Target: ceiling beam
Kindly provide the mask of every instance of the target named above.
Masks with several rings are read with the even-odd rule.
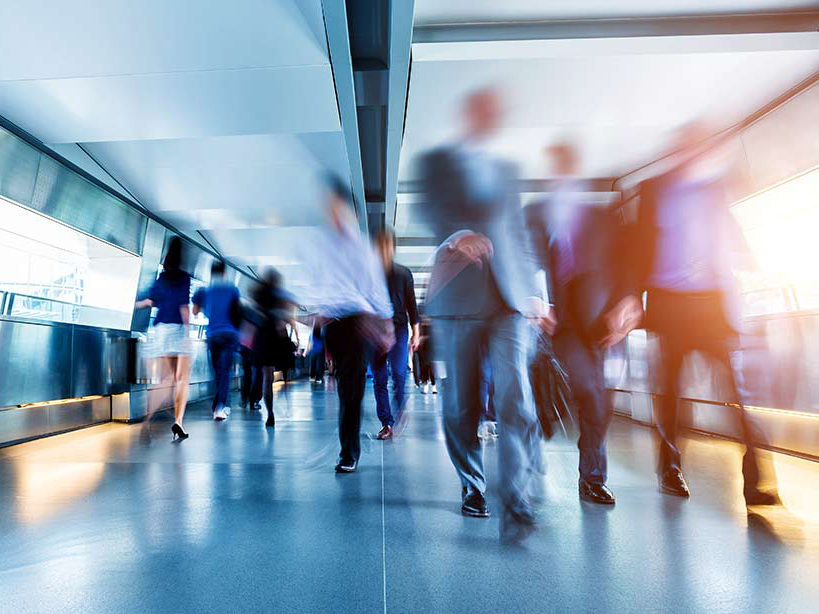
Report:
[[[350,170],[350,179],[355,208],[361,230],[366,234],[368,226],[359,136],[355,87],[348,29],[346,3],[338,0],[322,0],[322,5],[331,65],[334,80],[340,120],[345,141]]]
[[[549,185],[550,179],[546,178],[544,179],[520,179],[516,181],[517,190],[522,193],[540,193],[550,191]],[[614,184],[617,178],[613,177],[586,178],[584,181],[587,192],[615,192]],[[398,181],[398,194],[419,194],[424,193],[423,181],[418,180]]]
[[[392,0],[390,16],[389,55],[390,64],[386,118],[387,124],[385,166],[385,221],[388,226],[394,226],[395,220],[399,162],[404,131],[411,53],[410,55],[413,32],[414,8],[414,0]]]
[[[414,27],[412,43],[455,43],[485,41],[507,41],[638,37],[776,33],[816,32],[819,28],[819,11],[773,13],[643,18],[560,20],[449,24],[433,24]]]

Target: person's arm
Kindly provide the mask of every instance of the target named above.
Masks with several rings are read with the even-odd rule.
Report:
[[[155,280],[150,289],[146,298],[135,302],[135,309],[153,308],[156,303],[159,289],[158,286],[159,280]]]
[[[193,315],[196,316],[201,312],[204,304],[204,289],[200,287],[194,295],[193,300]]]
[[[407,313],[412,330],[412,334],[410,342],[410,347],[413,352],[417,350],[420,343],[420,321],[414,288],[414,281],[412,273],[408,268],[405,289],[405,300]]]
[[[183,324],[187,330],[190,320],[190,310],[188,300],[190,300],[186,298],[186,302],[180,306],[180,313]],[[185,297],[190,297],[190,278],[188,275],[187,282],[185,292]]]

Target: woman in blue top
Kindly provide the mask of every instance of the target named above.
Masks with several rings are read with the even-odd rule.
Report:
[[[189,376],[193,352],[189,332],[189,309],[191,276],[181,269],[182,253],[182,241],[175,236],[171,241],[163,263],[163,271],[152,286],[148,298],[136,303],[136,308],[157,307],[157,313],[153,323],[155,334],[155,356],[160,362],[161,381],[160,390],[172,381],[174,405],[174,423],[171,429],[175,439],[186,439],[189,435],[182,429],[182,424],[189,392]],[[151,410],[155,404],[151,403]]]

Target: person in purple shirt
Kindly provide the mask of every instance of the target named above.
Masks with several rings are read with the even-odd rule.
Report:
[[[135,308],[157,307],[157,311],[153,324],[155,335],[154,354],[160,365],[161,379],[163,383],[171,381],[173,386],[174,420],[172,431],[175,439],[185,440],[188,436],[182,427],[189,391],[188,383],[193,351],[188,329],[191,276],[181,269],[182,255],[182,241],[175,236],[170,242],[163,264],[163,271],[154,283],[147,298],[137,302]],[[162,392],[161,386],[151,392],[149,404],[149,412],[157,409],[158,401],[155,397]]]
[[[723,180],[712,173],[705,173],[697,164],[706,137],[700,124],[691,124],[681,130],[671,151],[676,152],[677,163],[670,171],[646,181],[640,186],[639,209],[632,239],[629,244],[634,297],[647,291],[645,327],[659,337],[664,393],[656,416],[660,442],[658,472],[661,492],[688,498],[689,490],[681,469],[681,453],[677,442],[679,381],[685,355],[696,350],[715,359],[729,374],[731,402],[725,409],[731,412],[746,447],[742,465],[745,501],[749,505],[774,505],[780,501],[775,488],[762,488],[768,479],[774,485],[773,471],[762,471],[763,454],[758,450],[763,438],[742,405],[740,379],[730,355],[738,348],[738,291],[731,269],[731,249],[743,243],[737,223],[730,214]]]

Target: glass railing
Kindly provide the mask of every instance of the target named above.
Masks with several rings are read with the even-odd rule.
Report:
[[[130,314],[114,310],[88,306],[60,300],[38,296],[0,290],[0,316],[15,318],[78,324],[123,330],[127,330],[130,326]]]

